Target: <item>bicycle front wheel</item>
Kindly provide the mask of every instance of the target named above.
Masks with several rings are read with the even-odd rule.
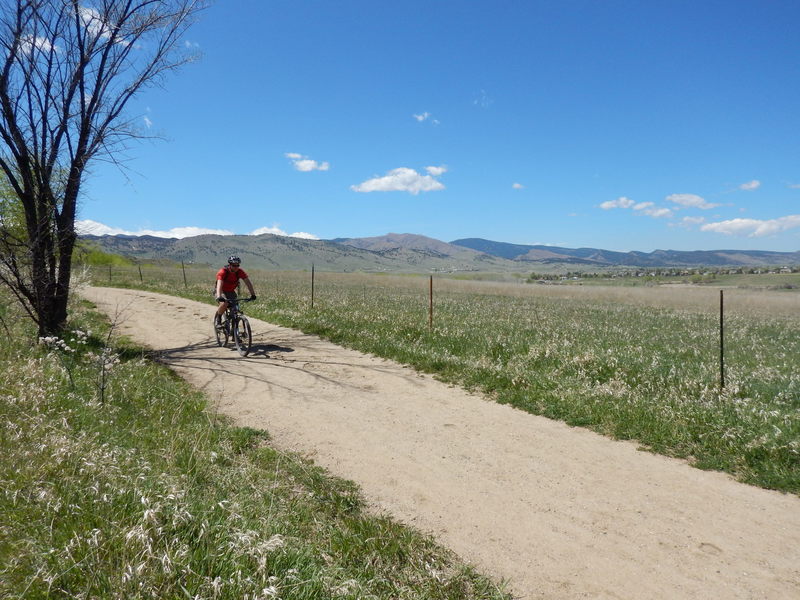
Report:
[[[216,322],[214,324],[214,328],[216,339],[218,346],[223,347],[227,344],[229,336],[227,324],[223,315],[223,319],[218,326]]]
[[[237,350],[242,357],[247,356],[251,348],[252,338],[251,328],[248,320],[244,317],[240,317],[234,322],[233,334],[234,342]]]

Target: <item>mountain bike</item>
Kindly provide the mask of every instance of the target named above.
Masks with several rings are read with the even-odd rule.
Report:
[[[226,346],[230,338],[232,338],[236,349],[242,357],[247,356],[251,348],[252,340],[252,336],[251,327],[249,321],[242,311],[240,304],[251,301],[250,299],[228,299],[228,307],[221,317],[220,324],[214,326],[216,339],[218,346],[222,347]]]

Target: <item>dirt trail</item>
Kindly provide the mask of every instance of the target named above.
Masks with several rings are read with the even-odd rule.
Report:
[[[255,353],[245,359],[211,341],[210,306],[178,298],[130,290],[90,288],[83,294],[120,322],[120,331],[160,352],[165,362],[218,403],[218,409],[243,425],[269,430],[278,446],[300,451],[335,474],[357,481],[370,503],[434,536],[487,574],[508,579],[513,593],[520,598],[729,599],[800,599],[800,498],[740,484],[721,474],[699,471],[679,461],[637,451],[635,444],[617,441],[490,402],[388,361],[361,354],[295,331],[252,319]]]

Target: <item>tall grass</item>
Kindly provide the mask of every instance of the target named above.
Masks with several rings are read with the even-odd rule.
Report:
[[[594,287],[502,285],[480,282],[435,281],[434,329],[428,330],[428,278],[317,274],[314,309],[310,308],[310,273],[252,273],[262,299],[250,314],[319,335],[354,348],[400,361],[454,383],[489,394],[497,401],[619,438],[636,440],[655,452],[688,459],[701,468],[727,471],[744,482],[800,494],[800,295],[794,292],[727,291],[725,388],[720,390],[718,290],[689,288],[598,288]],[[208,282],[183,286],[182,280],[171,285],[163,279],[149,287],[209,300]],[[143,285],[129,278],[128,284]]]
[[[265,432],[231,426],[211,413],[205,399],[164,368],[149,361],[142,350],[126,344],[108,344],[108,325],[83,308],[74,308],[69,332],[64,337],[31,344],[35,331],[16,315],[5,297],[4,320],[13,335],[0,348],[0,454],[0,598],[48,598],[357,599],[500,599],[508,596],[427,537],[366,510],[355,484],[331,477],[300,457],[273,448]]]

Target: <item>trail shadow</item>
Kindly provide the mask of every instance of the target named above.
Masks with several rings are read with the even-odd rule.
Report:
[[[294,348],[269,344],[252,344],[248,357],[259,356],[263,356],[269,358],[269,353],[290,353],[295,351]]]
[[[231,368],[236,365],[260,363],[274,368],[293,370],[315,380],[335,385],[341,388],[357,390],[359,386],[320,373],[309,371],[302,366],[313,361],[303,361],[302,363],[286,362],[278,360],[261,363],[261,360],[270,358],[269,353],[288,353],[295,352],[294,348],[269,344],[254,344],[247,357],[241,357],[234,346],[230,344],[220,348],[214,339],[204,341],[173,348],[149,351],[147,355],[152,361],[168,366],[177,366],[192,370],[209,371],[216,375],[224,374],[239,377],[245,380],[257,381],[289,391],[298,392],[303,388],[294,389],[286,385],[282,385],[269,378],[267,372],[261,372],[257,369],[244,371],[232,372]],[[221,356],[213,357],[199,355],[193,352],[217,348]],[[333,363],[318,361],[322,364],[339,364],[343,366],[352,366],[345,362]]]
[[[160,362],[166,362],[166,359],[173,357],[177,355],[198,350],[217,348],[239,354],[238,353],[235,346],[232,342],[228,342],[225,346],[219,346],[212,338],[211,340],[168,349],[156,350],[150,350],[145,353],[150,359]],[[249,352],[247,358],[259,357],[269,358],[269,353],[290,353],[295,352],[295,348],[271,344],[252,344]],[[180,358],[190,358],[185,355]],[[137,356],[142,356],[140,351]]]

